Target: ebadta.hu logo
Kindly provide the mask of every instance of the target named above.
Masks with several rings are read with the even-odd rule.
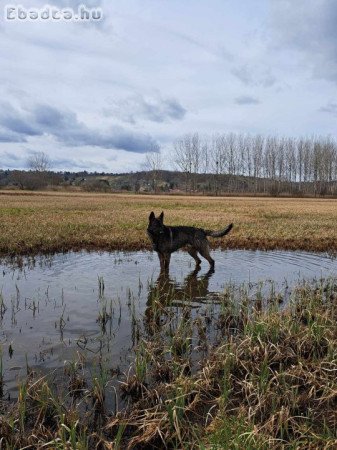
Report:
[[[56,6],[50,5],[46,5],[41,8],[27,8],[21,5],[6,4],[4,8],[4,19],[7,21],[40,21],[38,20],[47,21],[45,20],[54,21],[97,21],[102,20],[103,16],[102,8],[98,7],[94,8],[88,8],[84,3],[78,6],[77,10],[68,7],[64,8],[59,8]]]

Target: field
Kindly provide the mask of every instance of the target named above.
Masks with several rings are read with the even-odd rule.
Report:
[[[292,284],[287,279],[281,287],[268,278],[267,282],[248,280],[243,269],[244,285],[236,284],[220,270],[221,288],[212,293],[207,284],[214,274],[189,273],[180,287],[162,273],[155,282],[152,278],[141,279],[150,263],[126,262],[128,255],[114,257],[108,254],[106,279],[90,262],[87,267],[97,285],[83,286],[86,276],[82,265],[68,280],[78,297],[70,297],[70,286],[63,283],[62,270],[52,271],[58,295],[48,286],[31,283],[32,293],[19,288],[23,279],[31,277],[28,269],[19,274],[11,271],[11,264],[2,266],[3,285],[12,281],[12,292],[0,287],[0,382],[0,449],[39,448],[84,450],[99,449],[194,449],[209,450],[336,448],[337,444],[337,319],[337,285],[335,276],[327,277],[319,264],[317,278]],[[212,241],[214,247],[249,249],[283,249],[337,252],[337,201],[320,199],[286,199],[227,197],[219,198],[41,192],[37,193],[0,192],[0,253],[3,257],[80,250],[133,250],[150,249],[146,231],[149,211],[165,212],[165,223],[172,225],[191,225],[218,230],[233,221],[234,229],[226,238]],[[14,328],[24,337],[49,329],[48,338],[54,333],[59,337],[58,345],[50,341],[51,350],[66,347],[69,338],[80,344],[73,359],[64,358],[56,370],[41,373],[30,366],[31,356],[26,354],[24,380],[18,384],[18,396],[14,401],[6,397],[5,374],[9,373],[10,360],[20,349],[15,340]],[[125,318],[129,314],[132,344],[126,344],[131,363],[126,370],[119,370],[119,359],[110,356],[120,327],[126,331]],[[90,340],[79,321],[75,331],[71,328],[74,317],[80,321],[90,306]],[[125,295],[122,299],[112,296],[108,289],[113,274]],[[49,304],[50,313],[43,317],[43,311]],[[83,303],[73,302],[74,298],[84,298]],[[96,258],[103,261],[103,253],[98,253]],[[139,313],[142,300],[146,307]],[[48,278],[43,268],[43,280]],[[83,252],[86,257],[95,254]]]
[[[146,229],[149,212],[153,210],[158,214],[164,209],[166,223],[173,225],[190,225],[214,229],[221,228],[230,222],[234,223],[234,229],[226,239],[212,241],[214,245],[226,248],[257,249],[299,249],[317,251],[337,251],[337,201],[321,199],[246,198],[232,197],[223,198],[205,197],[189,197],[61,193],[10,193],[0,192],[0,254],[34,254],[40,252],[52,252],[82,249],[129,250],[150,249]]]

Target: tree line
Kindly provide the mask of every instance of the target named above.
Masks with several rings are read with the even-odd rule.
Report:
[[[202,137],[197,133],[190,133],[179,138],[174,142],[173,151],[173,162],[177,169],[185,174],[185,189],[191,191],[197,190],[197,175],[201,173],[208,174],[213,177],[213,182],[209,184],[209,189],[215,193],[219,190],[236,191],[242,188],[249,192],[264,192],[276,195],[283,192],[318,195],[337,194],[337,144],[335,140],[329,137],[308,137],[296,138],[228,133]],[[248,177],[243,184],[242,177]],[[220,185],[221,180],[227,180]]]
[[[291,138],[233,133],[216,134],[209,136],[202,136],[198,133],[188,133],[174,141],[170,164],[175,171],[163,170],[167,165],[158,145],[145,156],[144,171],[115,176],[112,174],[52,172],[52,161],[43,151],[32,154],[27,161],[28,170],[0,171],[0,187],[11,185],[23,189],[40,189],[59,186],[64,187],[74,186],[81,189],[103,190],[106,192],[126,189],[138,192],[174,192],[201,193],[209,195],[231,194],[298,195],[322,196],[329,195],[337,196],[337,142],[329,137],[317,137]]]

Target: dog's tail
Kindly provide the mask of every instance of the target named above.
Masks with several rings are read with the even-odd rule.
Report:
[[[218,231],[204,230],[206,235],[206,236],[210,236],[215,238],[222,237],[230,232],[233,227],[233,223],[230,223],[225,229]]]

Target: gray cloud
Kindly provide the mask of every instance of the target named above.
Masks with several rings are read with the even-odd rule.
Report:
[[[23,136],[17,133],[12,132],[4,129],[1,127],[0,128],[0,142],[5,143],[13,143],[26,142],[26,138]]]
[[[113,156],[106,159],[110,162],[109,164],[95,160],[93,167],[93,162],[94,161],[79,157],[74,158],[60,157],[51,157],[51,166],[53,170],[64,171],[62,170],[76,171],[87,170],[88,172],[97,171],[111,171],[111,162],[117,159]],[[1,164],[0,168],[4,167],[12,169],[27,169],[27,158],[37,153],[37,151],[26,147],[21,147],[20,154],[9,151],[4,151],[0,152],[0,158]]]
[[[23,155],[18,156],[17,154],[11,152],[5,151],[1,153],[1,168],[5,167],[11,169],[16,169],[19,167],[25,167],[25,163],[26,163],[25,159]]]
[[[2,154],[2,158],[7,159],[5,160],[16,161],[20,161],[21,159],[21,157],[20,157],[14,153],[13,153],[6,151]]]
[[[323,112],[331,114],[335,116],[337,116],[337,103],[331,103],[333,102],[329,103],[325,106],[323,106],[320,108],[319,109],[320,112]]]
[[[236,67],[232,69],[232,74],[236,77],[243,83],[246,85],[250,85],[254,84],[252,75],[247,66],[239,66],[241,67]]]
[[[276,82],[276,77],[267,70],[264,70],[261,74],[261,70],[254,67],[251,67],[246,64],[234,67],[231,71],[232,75],[239,79],[244,85],[249,86],[261,86],[265,88],[273,86]]]
[[[75,159],[65,158],[54,158],[52,161],[52,167],[56,170],[63,170],[67,168],[71,168],[71,170],[83,170],[92,171],[92,162],[90,161],[79,159],[80,160]],[[108,171],[110,168],[105,164],[99,163],[95,163],[95,170]]]
[[[306,66],[311,68],[314,77],[337,81],[337,2],[330,0],[297,0],[296,2],[288,0],[278,0],[273,2],[271,27],[274,38],[273,45],[283,50],[290,48],[300,52],[305,59]]]
[[[221,59],[225,61],[234,61],[234,55],[229,51],[227,49],[224,45],[214,46],[216,47],[206,44],[199,39],[197,39],[191,35],[190,35],[185,32],[180,32],[170,29],[169,32],[174,36],[180,40],[184,41],[193,46],[204,51],[209,54]]]
[[[25,142],[29,136],[36,136],[49,135],[55,137],[58,141],[67,146],[94,146],[109,149],[119,149],[131,152],[143,153],[152,150],[156,143],[150,135],[130,131],[119,126],[115,126],[106,131],[102,131],[91,128],[78,120],[76,114],[70,111],[63,111],[51,106],[40,104],[26,110],[19,110],[4,104],[0,109],[0,125],[7,134],[3,134],[3,139],[7,142]]]
[[[235,103],[239,105],[249,105],[258,104],[260,103],[259,99],[256,98],[251,96],[244,96],[246,95],[235,98]]]
[[[22,113],[16,110],[8,103],[3,103],[0,107],[0,124],[4,130],[5,129],[7,133],[12,134],[14,141],[17,141],[14,136],[19,137],[20,135],[33,136],[39,135],[39,131],[26,120]]]
[[[186,110],[176,99],[172,98],[163,99],[161,98],[153,98],[147,99],[140,95],[133,96],[126,99],[114,102],[110,108],[103,109],[106,116],[114,116],[123,121],[134,124],[140,119],[161,123],[170,120],[182,120],[185,116]]]
[[[27,147],[48,153],[53,160],[59,158],[81,160],[93,170],[105,162],[114,172],[134,170],[143,163],[145,151],[154,146],[152,136],[160,142],[163,154],[172,153],[172,142],[179,136],[195,130],[206,134],[221,133],[225,130],[270,134],[294,134],[294,127],[298,134],[336,134],[336,118],[334,111],[332,89],[337,79],[337,2],[325,0],[275,0],[271,1],[243,0],[238,8],[236,2],[214,1],[211,9],[206,2],[193,2],[193,15],[190,2],[176,0],[156,2],[152,1],[112,2],[105,0],[90,0],[82,2],[89,7],[102,6],[106,25],[101,22],[94,26],[86,23],[18,23],[4,22],[0,24],[1,42],[0,56],[3,63],[0,73],[0,154],[8,151],[27,156]],[[76,7],[83,0],[55,0],[50,3],[62,7]],[[48,2],[40,0],[21,0],[26,7],[41,7]],[[249,99],[242,99],[245,94],[261,102],[257,104]],[[260,114],[247,114],[247,110],[256,110]],[[109,157],[117,158],[111,163]]]

